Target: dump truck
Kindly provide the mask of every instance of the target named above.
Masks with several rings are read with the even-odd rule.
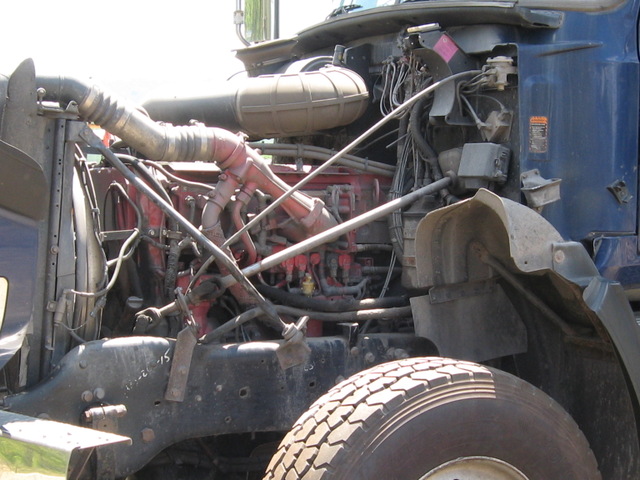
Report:
[[[637,406],[640,392],[640,248],[638,240],[639,31],[640,3],[636,0],[535,0],[493,1],[433,0],[340,5],[326,20],[289,38],[253,43],[236,52],[248,73],[204,94],[151,99],[138,106],[89,82],[65,76],[40,76],[31,59],[0,79],[0,425],[0,478],[139,479],[364,479],[437,480],[640,479]]]

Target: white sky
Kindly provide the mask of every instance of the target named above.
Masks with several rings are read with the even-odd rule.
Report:
[[[244,67],[234,57],[232,50],[243,47],[236,35],[232,17],[236,6],[236,0],[103,0],[9,0],[3,7],[3,26],[0,30],[2,45],[0,52],[0,72],[8,76],[24,58],[33,58],[37,74],[72,76],[88,79],[130,99],[141,100],[158,87],[168,91],[175,85],[184,91],[190,83],[198,84],[224,80]],[[281,37],[288,36],[325,18],[332,9],[332,0],[281,0]]]

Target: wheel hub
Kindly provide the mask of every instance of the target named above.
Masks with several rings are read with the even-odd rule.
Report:
[[[433,469],[421,477],[419,480],[530,480],[520,470],[508,463],[495,458],[477,456],[479,457],[462,457],[443,464]]]

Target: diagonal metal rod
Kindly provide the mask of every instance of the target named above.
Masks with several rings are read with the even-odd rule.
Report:
[[[284,325],[273,305],[259,293],[255,287],[237,266],[234,260],[227,256],[222,249],[212,242],[192,224],[171,206],[158,194],[132,172],[125,165],[109,148],[105,146],[89,127],[84,127],[80,133],[80,137],[89,145],[100,151],[111,165],[117,170],[141,192],[160,208],[171,218],[177,222],[181,228],[212,255],[218,263],[228,269],[230,276],[234,279],[233,284],[240,283],[258,303],[258,307],[272,320]]]
[[[451,177],[445,177],[439,180],[397,199],[388,202],[374,209],[296,244],[270,256],[242,270],[242,273],[248,277],[254,275],[278,265],[282,262],[324,244],[334,240],[346,233],[387,215],[393,211],[404,207],[416,201],[423,196],[435,193],[449,186],[452,182]],[[234,284],[238,281],[230,274],[221,279],[219,284],[226,288]]]
[[[268,207],[257,215],[242,228],[233,235],[224,243],[223,247],[231,245],[237,241],[243,233],[249,230],[293,194],[325,170],[335,163],[353,148],[372,134],[389,121],[402,115],[418,101],[425,96],[431,93],[451,81],[478,74],[483,72],[479,70],[471,70],[452,75],[441,80],[431,85],[404,102],[389,114],[384,117],[316,169],[301,180],[281,196],[273,201]]]
[[[490,266],[501,276],[527,300],[539,310],[566,335],[574,337],[578,336],[578,332],[544,302],[541,298],[536,295],[529,289],[497,259],[491,255],[485,246],[481,242],[473,241],[471,245],[472,250],[482,262]]]

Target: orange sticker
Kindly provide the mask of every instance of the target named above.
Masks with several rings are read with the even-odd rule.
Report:
[[[540,116],[531,116],[529,122],[529,152],[534,153],[546,153],[548,149],[548,117]]]

